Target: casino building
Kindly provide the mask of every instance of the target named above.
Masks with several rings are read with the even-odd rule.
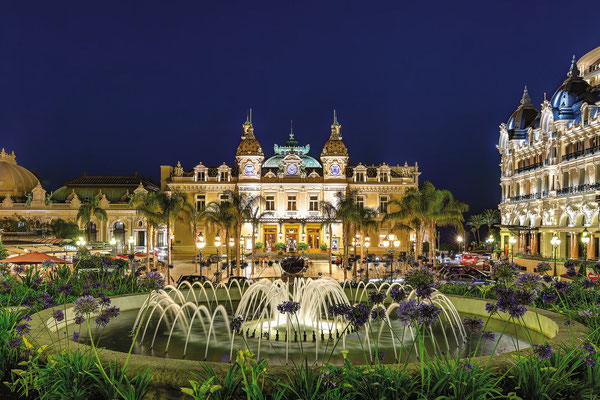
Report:
[[[539,255],[553,258],[554,247],[551,240],[555,236],[561,240],[556,250],[558,258],[598,258],[600,246],[599,239],[598,202],[600,198],[600,46],[571,64],[564,81],[550,99],[545,99],[539,109],[533,104],[526,87],[519,105],[507,122],[500,125],[500,138],[497,148],[501,155],[500,170],[501,201],[499,207],[501,214],[501,243],[506,253]],[[511,245],[510,236],[515,238]]]
[[[261,219],[256,235],[256,241],[262,242],[266,251],[273,251],[275,243],[283,243],[291,252],[297,248],[298,243],[307,243],[309,252],[318,252],[322,243],[329,245],[328,229],[322,227],[323,216],[320,205],[322,200],[335,203],[336,193],[357,190],[357,201],[367,207],[377,209],[381,218],[391,199],[402,196],[406,189],[418,187],[419,170],[417,165],[390,166],[384,163],[379,165],[350,164],[349,152],[342,139],[341,125],[334,114],[329,136],[321,150],[319,158],[312,157],[310,144],[301,145],[292,131],[283,145],[273,144],[273,155],[265,158],[265,152],[254,131],[251,116],[242,126],[241,140],[237,148],[234,165],[206,166],[201,162],[190,170],[185,170],[179,162],[174,166],[161,166],[161,191],[182,191],[188,196],[188,200],[200,210],[212,202],[227,201],[226,191],[235,191],[264,198],[259,210],[270,214]],[[175,224],[174,245],[175,252],[192,253],[196,240],[192,236],[189,223],[182,221]],[[199,229],[206,242],[205,252],[215,253],[214,238],[218,233],[211,230],[207,224]],[[341,248],[341,222],[333,225],[332,249]],[[251,248],[252,225],[246,222],[242,229],[246,250]],[[411,246],[409,233],[400,237],[400,251],[407,251]],[[371,248],[377,248],[379,237],[371,237]],[[384,236],[390,228],[383,226],[379,233]]]

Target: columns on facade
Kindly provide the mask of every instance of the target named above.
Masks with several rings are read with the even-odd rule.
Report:
[[[595,256],[595,238],[593,233],[589,234],[590,240],[587,246],[587,258],[589,259],[593,259]]]
[[[570,234],[571,254],[571,258],[578,258],[578,249],[577,236],[575,233],[571,232]]]
[[[538,254],[539,252],[538,235],[537,233],[533,233],[531,239],[532,243],[531,247],[532,249],[532,254]]]

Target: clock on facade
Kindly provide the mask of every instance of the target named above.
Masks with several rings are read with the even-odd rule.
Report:
[[[296,175],[298,170],[296,165],[294,164],[290,164],[287,166],[287,170],[286,170],[288,175]]]
[[[334,164],[330,166],[330,171],[329,171],[331,175],[335,175],[335,176],[339,175],[341,171],[340,170],[340,166],[338,164]]]
[[[254,175],[255,173],[255,168],[253,164],[247,163],[244,168],[245,175]]]

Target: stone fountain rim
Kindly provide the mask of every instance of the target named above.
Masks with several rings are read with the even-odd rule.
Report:
[[[192,373],[203,372],[202,365],[207,364],[219,375],[225,376],[231,364],[211,361],[200,361],[180,359],[169,359],[166,363],[164,358],[143,355],[131,354],[129,358],[128,374],[135,374],[150,368],[154,375],[152,387],[164,387],[177,388],[189,385],[188,379],[193,379]],[[73,342],[67,338],[58,340],[54,340],[50,337],[48,324],[51,319],[53,309],[47,309],[32,315],[31,332],[25,336],[37,347],[47,345],[44,355],[67,348],[75,350],[90,350],[90,346]],[[549,338],[548,342],[553,348],[567,344],[571,333],[576,337],[581,338],[588,334],[588,329],[582,324],[573,320],[570,329],[563,324],[569,319],[560,314],[538,308],[537,313],[542,317],[543,324],[548,324],[554,335],[549,337],[548,332],[541,332]],[[514,364],[514,356],[519,353],[515,351],[493,356],[488,366],[495,369],[504,369],[510,365]],[[127,353],[106,349],[98,350],[99,358],[106,363],[116,360],[122,365],[125,361]],[[488,300],[484,299],[454,295],[445,295],[454,303],[458,302],[479,303],[479,308],[484,309]],[[293,369],[293,365],[277,365],[277,368],[269,368],[269,374],[280,379],[286,379]],[[150,294],[129,294],[110,297],[117,307],[125,299],[135,298],[139,300],[146,299]],[[479,356],[471,359],[471,363],[479,363],[483,366],[489,360],[489,356]],[[412,363],[407,366],[407,372],[413,372],[419,369],[419,363]],[[74,307],[74,303],[70,303],[60,308],[68,311]],[[531,348],[521,350],[520,355],[528,355],[532,352]],[[535,318],[533,310],[526,312]],[[390,367],[398,366],[394,363],[384,365]],[[468,314],[485,315],[473,311]],[[540,330],[526,324],[529,329]],[[134,306],[125,310],[135,309]],[[465,312],[458,308],[459,312]]]

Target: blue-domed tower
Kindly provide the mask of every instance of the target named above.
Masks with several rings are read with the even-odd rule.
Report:
[[[539,110],[531,103],[531,99],[528,92],[527,86],[525,86],[522,98],[519,106],[510,117],[506,126],[510,140],[517,139],[515,140],[524,139],[527,137],[527,130],[535,127],[539,120]]]
[[[567,79],[563,83],[555,92],[551,99],[551,104],[555,121],[560,120],[573,120],[579,112],[581,104],[588,94],[591,88],[589,84],[581,77],[574,55],[572,63],[567,75]]]

